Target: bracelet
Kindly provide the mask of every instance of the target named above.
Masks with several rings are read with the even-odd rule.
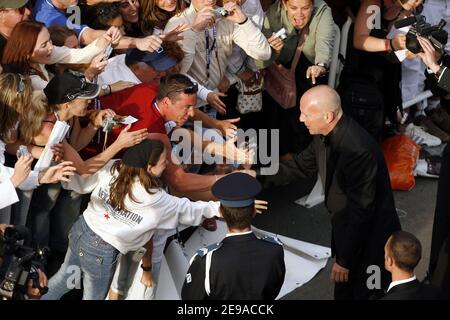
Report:
[[[111,95],[112,94],[112,90],[111,85],[108,85],[108,93],[109,91],[108,95]]]
[[[147,267],[143,267],[145,266],[142,264],[140,266],[143,270],[145,272],[150,272],[152,271],[152,267],[151,265]]]
[[[393,44],[393,39],[390,39],[389,42],[391,50],[391,51],[395,51]]]
[[[385,42],[385,52],[388,52],[392,50],[391,45],[391,44],[390,40],[386,39]]]

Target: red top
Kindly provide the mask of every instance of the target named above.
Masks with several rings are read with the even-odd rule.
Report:
[[[164,125],[164,120],[159,112],[153,103],[157,94],[158,88],[158,84],[145,84],[143,83],[127,89],[100,98],[100,103],[101,109],[112,109],[117,115],[126,116],[131,115],[139,120],[131,125],[130,131],[135,131],[141,129],[147,128],[148,133],[158,133],[167,134]],[[104,140],[104,133],[99,129],[101,136],[98,144],[98,134],[95,135],[93,141],[81,152],[83,159],[87,159],[97,154],[102,152]],[[114,128],[108,135],[107,147],[115,141],[122,129],[126,126],[122,125],[118,128]]]

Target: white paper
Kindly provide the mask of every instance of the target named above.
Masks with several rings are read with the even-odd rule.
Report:
[[[40,171],[50,166],[51,162],[53,158],[53,151],[51,147],[56,144],[61,143],[65,137],[70,127],[65,121],[56,121],[53,128],[47,143],[39,159],[34,168],[34,170]]]
[[[133,117],[134,116],[127,116],[127,117],[120,121],[119,123],[126,125],[134,123],[138,121],[138,119]]]
[[[393,25],[392,27],[388,35],[387,34],[387,39],[392,39],[399,34],[407,34],[410,28],[410,26],[402,27],[404,28],[396,29]],[[409,52],[409,50],[405,49],[403,50],[401,50],[395,51],[395,54],[400,62],[404,61],[406,58]]]

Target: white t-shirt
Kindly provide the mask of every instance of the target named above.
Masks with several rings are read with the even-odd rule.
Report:
[[[138,181],[134,184],[132,192],[136,202],[131,201],[128,195],[124,203],[127,210],[118,210],[112,206],[109,200],[109,186],[114,176],[110,171],[111,166],[117,160],[110,160],[102,169],[92,176],[85,178],[79,176],[73,177],[68,184],[64,184],[65,188],[74,190],[80,193],[87,193],[92,192],[91,199],[84,213],[84,217],[89,227],[98,235],[117,249],[123,254],[136,250],[144,245],[149,241],[156,229],[170,230],[176,228],[179,224],[190,225],[198,225],[206,218],[210,218],[218,214],[219,202],[210,201],[206,202],[199,201],[193,202],[186,198],[180,198],[170,195],[162,189],[152,190],[153,194],[149,194]]]

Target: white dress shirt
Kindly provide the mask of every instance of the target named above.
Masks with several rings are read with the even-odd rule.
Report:
[[[388,292],[395,286],[410,282],[416,280],[416,276],[415,275],[412,277],[407,279],[395,281],[391,282],[388,288],[387,292]]]

